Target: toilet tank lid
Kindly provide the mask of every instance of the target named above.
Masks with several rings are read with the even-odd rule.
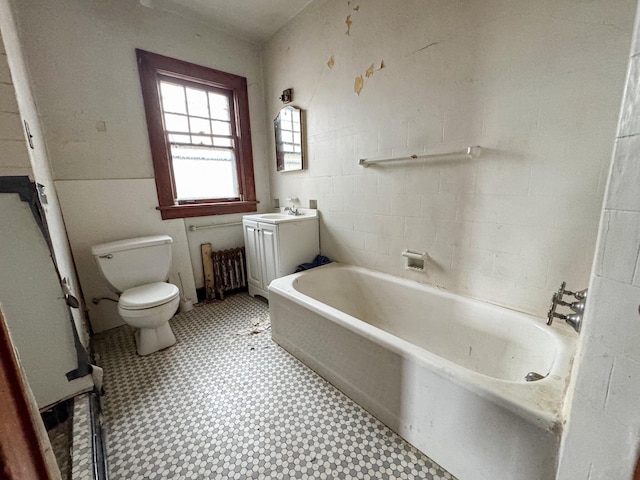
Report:
[[[173,239],[167,235],[159,235],[155,236],[150,236],[126,239],[95,245],[91,249],[92,255],[95,256],[103,255],[115,252],[153,246],[163,244],[172,243]]]

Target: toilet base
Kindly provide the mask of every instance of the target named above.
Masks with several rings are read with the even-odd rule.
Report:
[[[137,353],[142,356],[148,355],[176,344],[176,339],[172,331],[168,322],[167,322],[157,328],[141,328],[136,330],[134,335],[135,339]]]

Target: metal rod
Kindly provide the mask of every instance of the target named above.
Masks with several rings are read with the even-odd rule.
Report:
[[[189,231],[195,231],[205,229],[217,228],[242,225],[242,222],[233,222],[235,223],[218,224],[208,225],[204,225],[198,226],[192,225],[188,227]]]
[[[468,146],[465,150],[438,154],[413,155],[401,157],[395,157],[376,159],[360,159],[358,164],[366,168],[368,165],[373,164],[387,162],[412,160],[435,159],[442,159],[456,157],[461,157],[474,159],[479,157],[483,149],[479,146]]]
[[[92,298],[92,303],[96,305],[98,305],[101,301],[106,300],[111,301],[117,303],[119,303],[119,301],[120,300],[107,297],[96,297]]]

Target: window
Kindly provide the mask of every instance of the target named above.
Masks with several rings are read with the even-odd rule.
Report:
[[[152,154],[160,210],[163,219],[256,211],[256,204],[246,78],[136,49]]]

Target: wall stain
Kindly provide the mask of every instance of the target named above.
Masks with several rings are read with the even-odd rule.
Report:
[[[355,78],[354,85],[354,92],[358,95],[360,95],[364,85],[364,80],[361,74]]]
[[[335,64],[334,58],[333,55],[332,55],[327,62],[327,64],[328,68],[332,69]]]
[[[350,35],[350,29],[352,24],[351,15],[348,15],[346,18],[345,22],[347,26],[346,36],[347,35],[351,36]]]
[[[380,70],[385,68],[384,60],[380,60],[380,65],[377,69],[374,62],[365,70],[364,77],[369,78],[373,76],[375,70]],[[364,87],[364,80],[363,75],[360,75],[355,78],[354,87],[354,91],[358,96]]]
[[[357,6],[353,8],[353,12],[354,11],[358,12],[360,7],[358,4]]]
[[[366,70],[365,75],[366,78],[370,78],[374,73],[374,64],[371,64],[369,68]]]

